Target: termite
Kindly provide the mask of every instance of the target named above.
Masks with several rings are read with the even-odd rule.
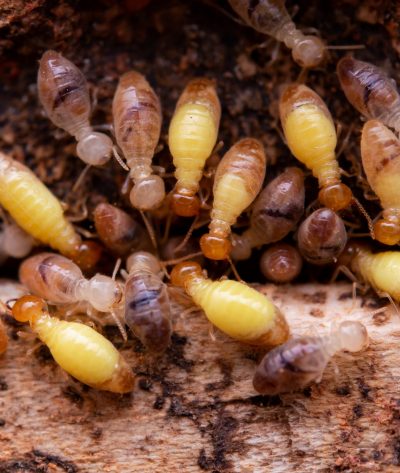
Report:
[[[49,119],[57,126],[76,138],[77,144],[77,155],[87,164],[96,166],[105,164],[110,159],[113,145],[111,140],[107,135],[94,131],[90,124],[91,104],[86,80],[82,72],[70,61],[57,52],[50,50],[45,52],[40,60],[37,80],[39,97]]]
[[[316,265],[324,265],[330,263],[335,262],[346,246],[347,240],[347,233],[342,219],[334,212],[327,208],[322,208],[315,211],[304,220],[300,226],[297,234],[298,242],[298,247],[305,260]]]
[[[159,176],[154,174],[151,166],[156,147],[158,143],[160,135],[162,118],[160,101],[154,90],[143,75],[133,70],[122,75],[114,96],[112,108],[115,135],[117,143],[125,157],[134,185],[130,194],[130,199],[132,206],[142,211],[153,210],[161,204],[165,196],[165,188],[163,179]]]
[[[125,256],[129,254],[133,251],[145,248],[148,241],[147,235],[143,226],[139,223],[126,212],[108,203],[101,203],[96,206],[93,216],[97,233],[100,239],[104,244],[108,248],[114,253],[119,256]]]
[[[78,258],[83,249],[80,236],[76,232],[74,228],[64,216],[62,207],[59,201],[29,168],[0,152],[0,205],[5,208],[19,226],[34,238],[67,256]]]
[[[340,179],[340,169],[335,154],[335,149],[337,142],[336,130],[330,112],[321,98],[312,90],[306,86],[297,84],[292,84],[285,89],[280,99],[279,108],[282,127],[289,147],[293,155],[310,169],[319,182],[319,199],[322,204],[336,212],[349,206],[353,199],[352,193],[348,186],[342,183]]]
[[[63,321],[51,316],[43,299],[36,296],[27,295],[17,300],[12,309],[12,315],[18,322],[28,322],[41,341],[47,346],[58,365],[76,379],[96,389],[110,391],[116,393],[127,393],[133,390],[135,378],[131,369],[126,361],[113,345],[103,336],[85,324]]]
[[[90,279],[86,279],[77,265],[71,260],[60,255],[49,253],[40,253],[23,261],[19,269],[19,279],[31,292],[54,304],[69,304],[81,301],[86,301],[97,310],[101,312],[112,312],[118,305],[121,301],[123,293],[121,284],[109,277],[99,274],[97,274]]]
[[[135,252],[127,259],[127,265],[128,277],[125,284],[125,322],[132,331],[141,341],[146,348],[153,352],[162,352],[169,346],[172,330],[170,307],[167,286],[162,280],[162,268],[157,257],[147,252]]]
[[[400,97],[395,83],[381,68],[369,63],[357,60],[351,57],[344,57],[337,63],[337,72],[341,86],[349,102],[363,115],[367,118],[380,120],[386,125],[400,132]]]
[[[224,156],[218,166],[215,176],[213,191],[214,199],[211,214],[211,222],[209,226],[209,233],[202,236],[200,242],[202,252],[208,258],[216,260],[228,259],[232,246],[229,238],[231,231],[231,226],[236,222],[237,218],[253,201],[259,192],[263,183],[266,171],[267,160],[262,142],[252,138],[245,138],[233,145]]]
[[[228,0],[231,6],[242,19],[247,24],[258,32],[274,37],[277,41],[282,41],[291,50],[294,61],[303,67],[310,68],[318,66],[324,60],[326,47],[322,41],[318,37],[311,35],[305,35],[299,30],[291,19],[285,6],[284,0]]]
[[[183,287],[188,295],[193,299],[194,303],[201,307],[209,321],[224,333],[237,340],[251,345],[269,347],[278,345],[286,341],[289,335],[289,327],[283,314],[267,297],[243,283],[229,280],[213,281],[205,277],[200,266],[194,262],[183,262],[174,267],[171,274],[171,283],[176,286]]]
[[[334,355],[340,351],[359,352],[367,348],[369,342],[367,328],[358,321],[344,321],[327,336],[320,337],[304,336],[294,338],[267,353],[258,367],[253,378],[253,386],[257,392],[267,395],[274,395],[302,389],[314,382],[320,382],[327,364]]]
[[[0,356],[7,350],[8,346],[8,338],[6,329],[1,319],[0,320]]]
[[[387,127],[377,120],[369,120],[364,124],[361,139],[361,153],[363,166],[368,182],[373,190],[379,198],[384,211],[382,217],[374,225],[375,238],[382,243],[389,245],[394,245],[400,242],[400,195],[399,191],[400,179],[400,140]]]
[[[260,259],[260,270],[267,279],[275,283],[281,284],[291,282],[300,274],[302,267],[302,258],[298,250],[293,246],[286,243],[276,243],[265,250]]]
[[[197,194],[205,163],[207,159],[211,154],[217,141],[219,125],[221,114],[221,108],[216,90],[215,81],[205,78],[198,78],[189,82],[178,100],[169,128],[169,146],[173,159],[173,163],[176,168],[175,175],[177,182],[173,191],[171,204],[174,212],[178,215],[188,217],[197,215],[200,208],[200,202]]]
[[[251,254],[252,248],[275,242],[284,238],[288,233],[294,229],[304,212],[305,191],[304,186],[304,174],[299,168],[291,167],[285,170],[265,187],[257,198],[253,206],[250,221],[250,226],[242,235],[232,234],[232,248],[231,257],[235,260],[244,260],[250,258]]]
[[[0,260],[10,257],[15,258],[23,258],[30,253],[34,245],[34,239],[14,222],[3,220],[3,228],[0,232]]]

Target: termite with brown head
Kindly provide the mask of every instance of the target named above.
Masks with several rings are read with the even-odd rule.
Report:
[[[116,140],[127,162],[134,185],[130,194],[130,199],[132,206],[142,211],[152,210],[160,206],[165,196],[165,188],[163,179],[152,172],[152,161],[160,135],[162,118],[160,101],[154,90],[144,76],[138,72],[132,70],[122,75],[114,96],[112,109],[113,113],[114,129]]]
[[[200,209],[200,202],[197,194],[205,163],[207,159],[211,154],[217,141],[219,125],[221,114],[221,108],[216,90],[215,81],[204,78],[196,78],[188,83],[177,103],[175,111],[170,124],[169,133],[169,147],[173,158],[173,162],[176,168],[175,175],[177,182],[172,194],[172,208],[177,215],[188,217],[197,215]]]
[[[316,265],[322,265],[335,262],[346,246],[347,240],[347,233],[342,219],[334,212],[327,208],[322,208],[315,211],[304,220],[300,226],[297,234],[298,242],[298,247],[305,260]]]
[[[93,131],[89,121],[91,112],[90,98],[86,80],[83,74],[74,64],[57,52],[50,50],[44,53],[40,61],[37,81],[40,100],[50,120],[58,127],[66,131],[77,139],[77,156],[89,165],[103,165],[110,159],[113,145],[111,139],[105,134]]]
[[[281,284],[291,282],[300,274],[302,267],[302,258],[298,250],[293,246],[286,243],[277,243],[270,246],[262,255],[260,259],[260,270],[267,279],[275,283]]]
[[[295,167],[290,167],[269,183],[261,192],[254,203],[250,219],[250,227],[242,235],[232,234],[232,248],[231,257],[235,260],[243,260],[248,259],[251,255],[252,248],[281,240],[291,231],[294,229],[304,212],[305,191],[304,186],[304,176],[302,171]]]
[[[257,392],[267,395],[274,395],[302,389],[314,382],[320,382],[327,364],[334,355],[340,351],[359,352],[367,348],[369,342],[368,333],[365,326],[359,322],[353,321],[344,321],[327,336],[320,337],[304,336],[294,338],[267,353],[258,367],[253,378],[253,386]]]
[[[399,134],[400,130],[400,97],[394,80],[389,78],[385,72],[381,68],[369,63],[357,60],[351,57],[344,57],[337,63],[337,72],[341,86],[349,102],[363,115],[367,118],[379,120],[389,127],[394,128]]]
[[[383,123],[376,120],[369,120],[364,124],[361,139],[361,153],[363,166],[368,182],[373,190],[379,198],[384,211],[382,216],[374,225],[375,238],[382,243],[389,245],[399,244],[400,238],[400,141]]]
[[[284,42],[287,47],[292,50],[292,56],[296,63],[303,67],[310,68],[318,66],[323,60],[326,52],[326,48],[323,42],[318,37],[311,35],[305,35],[299,30],[291,19],[285,6],[284,0],[228,0],[232,7],[243,20],[247,24],[257,31],[275,38],[276,40]]]
[[[216,171],[213,189],[214,199],[211,214],[211,222],[209,226],[209,233],[202,236],[200,240],[200,245],[204,255],[208,258],[216,260],[228,259],[231,249],[230,239],[231,227],[236,221],[238,217],[253,201],[259,192],[263,183],[266,171],[267,160],[262,142],[252,138],[246,138],[239,141],[229,149],[220,162]]]
[[[106,203],[101,203],[97,205],[93,215],[94,221],[98,236],[105,246],[118,256],[125,256],[134,251],[142,249],[149,249],[149,243],[147,235],[143,226],[139,223],[126,212],[113,205]]]
[[[161,353],[169,346],[172,331],[171,314],[171,309],[168,294],[167,286],[162,280],[162,276],[163,270],[157,257],[147,252],[135,252],[127,259],[127,266],[128,276],[125,285],[125,322],[135,335],[140,339],[144,346],[152,352]]]
[[[113,345],[103,336],[85,324],[64,321],[50,315],[44,300],[37,296],[24,296],[15,303],[12,309],[12,315],[18,322],[28,322],[41,341],[46,344],[55,360],[61,368],[78,380],[96,389],[110,391],[116,393],[127,393],[133,390],[135,378],[131,369],[126,361]]]

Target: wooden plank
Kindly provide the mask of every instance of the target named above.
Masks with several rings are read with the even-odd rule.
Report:
[[[252,389],[251,380],[259,353],[216,332],[214,341],[210,336],[210,328],[201,312],[176,319],[176,331],[172,346],[161,360],[151,360],[132,339],[122,350],[138,375],[138,386],[132,395],[118,396],[89,389],[65,376],[42,348],[30,354],[34,342],[16,338],[17,328],[9,326],[11,341],[9,350],[0,362],[0,472],[24,471],[81,472],[197,472],[202,471],[261,472],[400,471],[400,442],[399,425],[400,397],[398,385],[400,373],[398,350],[400,331],[399,316],[391,309],[375,316],[376,300],[369,298],[352,300],[350,285],[340,284],[335,286],[303,285],[289,288],[269,286],[260,288],[274,298],[286,315],[294,333],[326,333],[333,323],[345,319],[362,320],[367,326],[372,340],[368,351],[358,355],[340,354],[328,367],[321,383],[301,392],[271,398],[260,396]],[[113,331],[113,340],[118,341],[118,335]]]

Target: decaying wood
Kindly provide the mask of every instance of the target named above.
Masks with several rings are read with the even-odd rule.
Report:
[[[89,389],[65,376],[43,347],[30,352],[36,342],[17,338],[17,327],[9,325],[11,341],[8,353],[0,360],[0,472],[28,471],[75,472],[198,472],[202,471],[257,472],[358,472],[399,471],[400,457],[400,409],[398,348],[400,335],[400,318],[392,309],[376,315],[376,300],[369,298],[353,300],[350,285],[340,284],[333,287],[318,285],[303,285],[289,288],[269,286],[263,288],[285,312],[294,333],[325,333],[333,323],[345,319],[361,320],[368,326],[372,344],[367,351],[358,355],[343,354],[336,357],[326,371],[321,383],[302,392],[273,397],[260,396],[252,389],[251,378],[260,354],[216,332],[214,341],[210,336],[209,326],[201,313],[178,317],[172,346],[161,360],[151,362],[136,341],[130,340],[122,350],[137,375],[137,388],[132,395],[118,396]],[[114,342],[119,342],[117,332],[112,332]]]

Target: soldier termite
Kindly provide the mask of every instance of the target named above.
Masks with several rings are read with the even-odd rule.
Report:
[[[364,325],[355,321],[344,321],[327,336],[319,337],[305,336],[293,338],[282,345],[275,348],[265,355],[257,369],[253,378],[253,386],[258,393],[269,395],[274,395],[302,389],[314,382],[319,382],[330,359],[339,351],[359,352],[368,346],[368,334]]]
[[[310,35],[305,35],[299,30],[291,19],[286,9],[284,0],[228,0],[232,7],[245,23],[261,33],[274,37],[276,40],[284,42],[287,47],[292,50],[292,56],[296,63],[303,67],[309,68],[318,66],[323,60],[325,56],[325,45],[318,37]]]
[[[266,170],[267,160],[262,143],[254,138],[244,138],[231,147],[221,160],[216,171],[213,189],[214,197],[211,214],[211,222],[209,226],[209,233],[202,236],[200,240],[200,245],[204,255],[208,258],[218,260],[228,259],[231,249],[231,243],[229,238],[231,231],[231,226],[235,223],[237,218],[253,201],[259,192],[263,183]]]
[[[44,300],[36,296],[24,296],[13,305],[12,314],[18,322],[28,322],[41,341],[47,345],[52,355],[61,368],[78,380],[96,389],[110,391],[116,393],[126,393],[133,390],[135,378],[131,369],[123,357],[107,339],[93,329],[84,324],[64,321],[50,315]]]
[[[322,208],[315,211],[303,221],[299,228],[297,236],[298,240],[298,247],[305,260],[316,265],[322,265],[335,262],[345,247],[347,242],[347,233],[342,219],[334,212],[327,208]]]
[[[302,171],[295,167],[290,167],[269,183],[261,192],[254,203],[250,219],[250,228],[245,231],[242,235],[232,234],[232,248],[231,257],[235,260],[244,260],[250,258],[252,248],[281,240],[291,231],[294,229],[304,212],[305,189],[304,188],[304,176]]]
[[[141,341],[146,348],[153,352],[161,352],[165,350],[170,342],[172,330],[170,307],[167,286],[162,280],[162,276],[163,270],[157,257],[147,252],[135,252],[127,259],[127,266],[128,276],[125,285],[125,322],[132,331]]]
[[[170,124],[169,133],[169,146],[176,169],[175,174],[177,181],[172,194],[172,208],[177,215],[189,217],[197,215],[200,208],[200,202],[197,194],[205,163],[207,159],[211,154],[217,140],[221,112],[221,108],[214,81],[204,78],[198,78],[189,82],[178,100],[175,111]]]
[[[204,276],[200,266],[194,262],[183,262],[174,267],[171,274],[171,281],[173,285],[184,288],[187,294],[192,297],[193,301],[202,308],[208,320],[223,332],[235,339],[248,344],[259,346],[276,346],[287,340],[289,335],[289,328],[284,316],[276,306],[265,296],[241,282],[228,280],[218,281],[212,281]]]
[[[113,144],[110,138],[105,134],[93,131],[89,121],[91,112],[90,98],[86,80],[83,74],[74,64],[57,52],[50,50],[45,52],[40,60],[37,82],[40,100],[50,120],[58,127],[66,131],[77,139],[77,155],[85,162],[90,165],[103,165],[110,159]]]
[[[302,266],[302,258],[298,250],[293,246],[286,243],[276,243],[264,251],[260,259],[260,270],[267,279],[275,283],[281,284],[290,282],[296,278],[300,274]]]

